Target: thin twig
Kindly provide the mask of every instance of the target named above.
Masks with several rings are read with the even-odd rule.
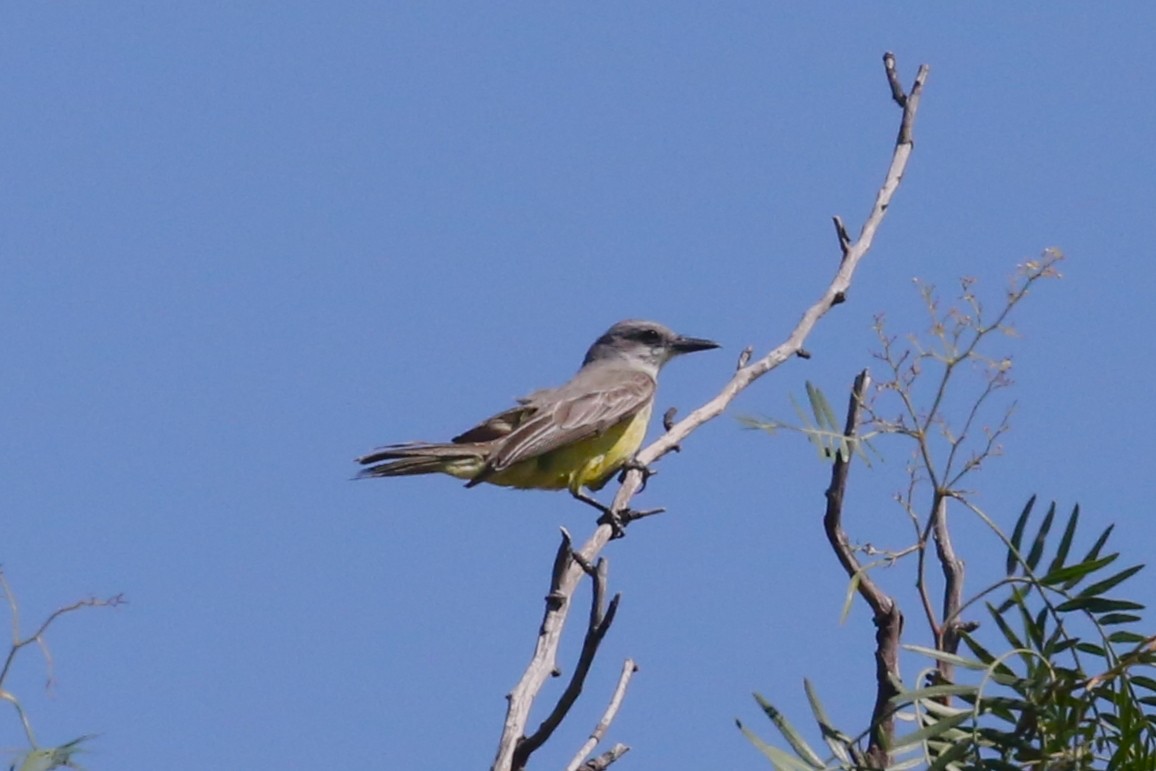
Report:
[[[23,637],[20,628],[20,608],[15,596],[11,589],[3,570],[0,568],[0,592],[8,606],[11,616],[11,629],[12,641],[0,671],[0,700],[10,702],[17,712],[30,745],[36,748],[37,742],[32,727],[22,706],[15,695],[4,689],[4,684],[17,655],[23,648],[35,643],[40,646],[49,670],[49,680],[51,683],[52,657],[43,637],[56,620],[65,615],[87,607],[115,607],[125,603],[124,597],[120,594],[104,599],[92,597],[59,608],[49,614],[36,630],[27,637]]]
[[[900,131],[886,175],[857,239],[841,255],[838,269],[822,296],[808,308],[785,341],[761,358],[738,369],[717,395],[680,421],[668,427],[666,433],[639,453],[636,459],[639,466],[647,466],[677,448],[682,440],[706,422],[720,415],[736,397],[756,380],[804,351],[804,343],[819,320],[846,296],[856,269],[869,250],[903,177],[913,148],[912,129],[920,95],[929,72],[928,65],[920,65],[910,95],[904,100]],[[554,669],[558,647],[570,606],[570,600],[583,573],[577,564],[570,560],[563,575],[551,593],[552,602],[548,603],[532,658],[521,678],[508,695],[508,708],[492,771],[510,771],[515,747],[524,733],[533,701]],[[625,476],[612,505],[614,511],[625,511],[642,486],[643,476],[639,470],[630,470]],[[600,525],[578,552],[588,561],[593,561],[616,532],[610,523]],[[893,56],[887,72],[894,71]]]
[[[606,710],[588,739],[575,755],[565,771],[578,771],[580,765],[584,769],[603,769],[627,751],[627,746],[619,744],[597,759],[591,761],[583,766],[583,761],[587,758],[604,736],[622,704],[627,686],[634,673],[639,670],[633,659],[627,659],[624,663],[619,679]]]
[[[77,601],[69,605],[56,609],[44,620],[34,633],[25,638],[21,639],[18,629],[14,628],[14,639],[3,665],[0,669],[0,687],[4,683],[15,657],[22,648],[34,643],[42,643],[42,637],[48,629],[59,617],[86,607],[102,607],[107,606],[114,607],[125,603],[123,595],[119,594],[106,599],[92,597]],[[0,589],[5,595],[11,608],[16,609],[15,599],[8,587],[7,582],[0,570]]]
[[[842,253],[845,255],[849,252],[852,242],[843,220],[841,216],[835,214],[833,221]]]

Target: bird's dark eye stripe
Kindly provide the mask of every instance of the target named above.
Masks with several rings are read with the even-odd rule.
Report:
[[[638,336],[641,341],[648,343],[658,343],[661,339],[661,335],[656,330],[650,329],[645,329],[640,331]]]

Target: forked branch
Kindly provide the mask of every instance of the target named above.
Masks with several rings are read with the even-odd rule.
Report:
[[[872,208],[857,237],[852,242],[841,219],[836,222],[840,259],[834,276],[819,299],[806,309],[801,319],[783,342],[755,361],[744,355],[737,370],[716,396],[667,429],[666,433],[639,453],[637,459],[639,466],[647,466],[676,448],[694,430],[721,414],[737,395],[762,376],[794,357],[807,355],[804,344],[816,324],[832,308],[845,300],[857,267],[868,252],[904,175],[914,144],[913,136],[914,122],[929,68],[921,64],[909,93],[905,93],[898,82],[893,54],[886,53],[884,63],[891,94],[902,110],[899,130],[889,166]],[[533,701],[555,668],[557,650],[574,592],[584,572],[578,561],[569,559],[555,564],[561,569],[549,596],[532,659],[519,682],[508,695],[508,708],[493,771],[511,771],[516,747],[523,738]],[[626,474],[612,505],[616,511],[625,511],[643,484],[643,474],[633,469]],[[603,523],[576,553],[588,563],[592,563],[614,534],[614,527]]]

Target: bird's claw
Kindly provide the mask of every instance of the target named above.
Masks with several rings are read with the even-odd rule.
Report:
[[[596,521],[600,525],[609,525],[612,531],[611,540],[615,540],[625,536],[625,525],[627,520],[623,515],[629,513],[629,510],[622,512],[618,512],[609,509]]]
[[[611,540],[615,540],[625,536],[625,529],[628,524],[640,519],[665,512],[664,508],[658,508],[642,510],[625,509],[616,511],[608,509],[598,521],[599,525],[609,525],[612,530]]]
[[[618,479],[620,484],[625,481],[627,473],[631,471],[638,471],[641,475],[641,483],[638,492],[640,493],[645,490],[650,477],[658,473],[658,470],[649,467],[642,463],[638,462],[636,458],[630,458],[622,467]]]

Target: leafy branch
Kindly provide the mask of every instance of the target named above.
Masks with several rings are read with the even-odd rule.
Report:
[[[994,428],[979,428],[993,408],[993,395],[1010,385],[1011,358],[986,354],[986,340],[996,332],[1010,334],[1009,315],[1040,279],[1056,276],[1059,253],[1049,249],[1041,259],[1022,266],[996,313],[989,315],[966,279],[957,306],[943,310],[932,287],[920,287],[931,321],[929,340],[910,338],[904,350],[878,325],[886,377],[868,398],[870,375],[863,371],[853,386],[841,440],[829,405],[817,388],[808,383],[810,410],[801,429],[833,465],[824,521],[830,543],[850,580],[849,598],[857,594],[872,610],[876,626],[877,701],[868,727],[857,734],[833,727],[810,683],[804,682],[814,718],[828,750],[820,754],[764,696],[755,697],[789,749],[769,745],[740,723],[742,731],[776,768],[792,770],[881,768],[986,769],[1151,768],[1156,759],[1156,681],[1139,670],[1156,663],[1156,637],[1140,629],[1142,604],[1113,594],[1142,568],[1138,565],[1112,570],[1120,554],[1104,550],[1113,528],[1106,529],[1078,559],[1079,507],[1074,508],[1059,533],[1054,503],[1035,527],[1030,527],[1035,497],[1023,509],[1008,536],[960,484],[999,451],[998,439],[1008,430],[1011,407],[1004,408]],[[897,497],[917,536],[914,545],[887,552],[883,562],[863,565],[842,526],[841,516],[848,469],[866,435],[881,441],[888,435],[913,443],[905,493]],[[965,601],[962,568],[948,529],[949,505],[978,517],[1005,546],[1005,574]],[[931,647],[898,644],[903,618],[894,599],[871,577],[872,567],[916,554],[917,590],[934,643]],[[910,687],[898,674],[898,648],[929,662]],[[943,594],[938,609],[932,601],[925,566],[934,559],[943,573]],[[961,374],[978,373],[981,383],[965,398],[959,397]],[[980,608],[987,626],[963,618]],[[896,400],[899,409],[882,418],[887,400]],[[783,425],[773,422],[759,426],[775,430]]]
[[[35,645],[39,647],[49,670],[49,680],[51,684],[52,656],[45,640],[46,632],[62,617],[86,608],[119,606],[126,601],[120,594],[104,599],[91,597],[60,607],[48,615],[31,634],[24,635],[21,629],[20,606],[2,568],[0,568],[0,593],[8,607],[11,621],[11,643],[0,669],[0,699],[11,704],[16,712],[30,748],[11,768],[17,771],[47,771],[60,767],[80,768],[73,761],[73,756],[82,750],[82,744],[91,739],[92,735],[85,735],[55,747],[40,747],[27,713],[20,701],[5,685],[18,655],[23,649]]]

